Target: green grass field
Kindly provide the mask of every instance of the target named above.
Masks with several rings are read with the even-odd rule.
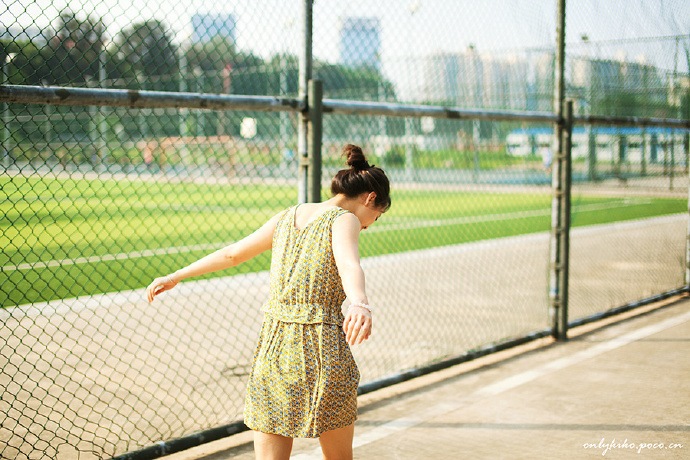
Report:
[[[293,186],[204,184],[118,180],[62,179],[18,176],[0,178],[2,190],[0,248],[0,303],[3,307],[55,299],[146,287],[153,277],[165,274],[249,233],[278,211],[296,202],[298,194]],[[376,225],[362,234],[361,252],[363,257],[545,231],[550,229],[551,193],[486,193],[482,192],[398,190],[393,189],[393,207]],[[573,196],[572,225],[580,226],[684,212],[687,206],[686,199]],[[269,266],[270,254],[265,254],[231,271],[208,276],[220,276],[264,270]]]

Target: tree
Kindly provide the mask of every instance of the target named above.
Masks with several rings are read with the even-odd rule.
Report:
[[[132,74],[136,77],[142,77],[149,81],[157,81],[170,82],[170,76],[178,74],[178,65],[175,46],[173,44],[166,26],[159,20],[149,20],[142,23],[135,24],[121,32],[116,40],[123,63],[123,74]]]
[[[205,72],[220,71],[229,63],[234,62],[236,53],[234,44],[227,38],[220,36],[215,36],[210,41],[195,43],[185,52],[188,67],[193,69],[197,68]]]
[[[384,100],[395,100],[395,91],[392,83],[386,80],[377,69],[369,66],[358,66],[354,67],[317,61],[314,64],[314,77],[324,81],[324,97],[345,99],[378,101],[381,95]]]
[[[84,20],[79,19],[74,13],[64,12],[59,16],[55,36],[49,40],[48,45],[40,50],[40,56],[33,59],[35,71],[41,80],[45,80],[50,84],[67,85],[85,83],[88,79],[97,77],[99,70],[99,55],[105,42],[105,26],[102,19],[96,19],[89,16]]]

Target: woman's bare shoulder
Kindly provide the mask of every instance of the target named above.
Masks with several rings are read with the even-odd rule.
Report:
[[[361,224],[358,218],[351,211],[346,211],[336,217],[333,223],[333,228],[341,230],[349,230],[354,229],[359,231]]]

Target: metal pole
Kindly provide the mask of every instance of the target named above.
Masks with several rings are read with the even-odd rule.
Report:
[[[43,127],[44,131],[44,137],[46,145],[46,149],[51,152],[52,136],[53,129],[52,126],[52,105],[46,104],[44,108],[45,118],[45,122]]]
[[[565,0],[557,0],[557,42],[555,59],[554,88],[554,111],[558,120],[555,125],[556,159],[552,174],[552,222],[550,252],[550,293],[553,336],[559,340],[566,340],[565,332],[562,328],[563,304],[562,290],[563,284],[563,253],[562,248],[564,240],[563,210],[564,188],[563,179],[566,155],[563,146],[563,131],[564,125],[563,114],[565,79],[564,75],[565,31]]]
[[[405,167],[406,177],[408,181],[413,182],[414,180],[414,155],[413,150],[415,147],[415,140],[416,136],[414,131],[412,119],[406,117],[404,121],[405,133]]]
[[[100,107],[95,105],[88,107],[89,119],[89,130],[88,134],[90,141],[90,145],[93,146],[93,150],[89,155],[88,161],[95,172],[98,161],[100,140],[98,139],[99,135],[100,117],[99,118]],[[86,86],[95,88],[99,86],[99,82],[97,81],[98,75],[93,75],[95,76],[87,75],[85,79]]]
[[[690,134],[686,133],[685,132],[685,136],[683,136],[683,150],[685,153],[685,172],[687,173],[690,168],[690,164],[687,163],[690,159]]]
[[[559,280],[560,308],[558,331],[558,340],[567,340],[568,323],[569,313],[568,309],[569,305],[569,242],[571,219],[571,195],[572,173],[572,140],[573,118],[573,100],[568,100],[565,104],[564,116],[565,122],[563,133],[562,149],[564,154],[563,161],[561,182],[563,186],[563,193],[561,203],[561,217],[562,229],[560,235],[560,252],[561,274]]]
[[[587,163],[588,175],[588,179],[593,182],[597,180],[597,176],[596,165],[597,161],[595,132],[591,123],[587,123],[585,126],[585,130],[587,139],[588,159]],[[590,80],[587,84],[586,95],[586,115],[592,115],[593,89],[591,79],[593,72],[593,59],[591,55],[591,48],[589,45],[589,38],[584,42],[588,44],[587,49],[587,70]]]
[[[685,132],[685,136],[683,136],[683,150],[685,153],[685,172],[687,173],[690,168],[690,134],[686,133]]]
[[[287,60],[285,50],[280,55],[279,85],[279,96],[284,98],[287,94],[287,67],[286,62]],[[287,127],[288,117],[287,113],[282,112],[279,116],[279,138],[280,136],[279,144],[283,150],[287,148]]]
[[[200,136],[206,137],[206,113],[203,111],[199,111],[199,122]],[[198,93],[205,93],[205,71],[199,68],[199,78],[198,82],[199,88]]]
[[[187,146],[189,109],[180,107],[178,124],[179,134],[182,139],[180,155],[182,159],[182,163],[185,167],[189,163],[188,160],[189,153]],[[187,85],[188,65],[186,55],[186,42],[182,42],[178,50],[179,56],[179,92],[184,94],[188,90]]]
[[[596,168],[597,166],[596,143],[596,139],[594,130],[591,124],[586,125],[588,152],[588,179],[591,181],[598,181]]]
[[[690,219],[688,219],[688,225],[686,233],[686,244],[685,267],[685,286],[686,290],[690,288]],[[690,217],[690,187],[688,187],[688,200],[687,204],[688,210],[688,214]],[[688,155],[688,137],[686,134],[686,142],[685,146],[686,152],[686,165],[687,167]],[[688,178],[690,181],[690,168],[688,168]]]
[[[322,158],[321,152],[322,142],[322,130],[323,112],[322,108],[323,90],[323,82],[319,80],[311,80],[308,87],[309,117],[308,133],[309,169],[308,182],[309,180],[307,198],[309,202],[317,202],[321,201],[321,192]]]
[[[670,149],[670,160],[669,183],[669,190],[673,190],[674,186],[674,180],[675,158],[675,133],[671,130]]]
[[[10,139],[9,126],[10,121],[9,116],[9,105],[3,101],[1,106],[3,126],[0,132],[0,145],[3,151],[3,165],[7,170],[11,163],[9,140]],[[10,79],[6,75],[8,67],[9,54],[2,57],[2,64],[0,74],[0,85],[4,85]]]
[[[98,113],[99,117],[99,134],[98,151],[97,156],[99,162],[102,166],[104,157],[107,153],[107,115],[105,106],[101,106]],[[107,63],[106,54],[105,43],[102,43],[99,51],[99,78],[100,88],[107,88],[107,76],[106,61]],[[98,165],[94,165],[94,170]]]
[[[298,149],[299,165],[298,188],[298,202],[303,203],[307,201],[309,196],[309,167],[308,132],[309,119],[308,86],[312,76],[312,26],[313,0],[304,0],[304,6],[302,26],[302,34],[303,42],[300,48],[298,99],[304,101],[304,110],[298,118]]]
[[[642,128],[641,141],[640,150],[641,148],[641,176],[646,176],[647,172],[647,136],[646,129]]]
[[[623,174],[623,166],[625,155],[626,144],[626,140],[624,135],[619,135],[617,139],[617,152],[615,161],[614,166],[615,175],[617,179],[622,181],[624,179]]]

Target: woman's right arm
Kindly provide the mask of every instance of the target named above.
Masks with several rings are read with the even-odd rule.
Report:
[[[273,217],[253,233],[244,238],[202,258],[183,268],[169,275],[154,279],[147,289],[147,298],[150,303],[159,294],[173,288],[183,279],[199,276],[209,273],[222,270],[236,266],[254,257],[267,250],[271,249],[273,236],[276,225],[282,214],[282,212]]]

